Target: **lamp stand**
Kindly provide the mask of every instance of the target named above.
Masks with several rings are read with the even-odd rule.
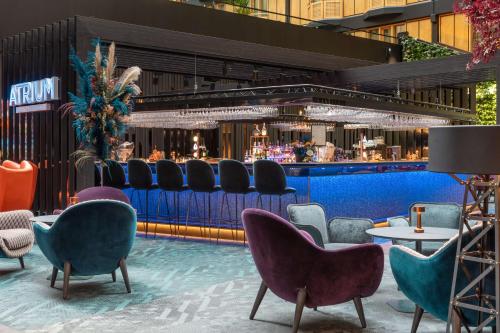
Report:
[[[460,223],[450,302],[446,332],[450,333],[450,326],[453,333],[461,333],[461,327],[465,326],[468,332],[480,332],[489,324],[496,320],[496,333],[500,333],[500,190],[500,176],[477,176],[464,181],[452,174],[452,177],[461,183],[465,188],[463,202],[463,208]],[[471,330],[464,319],[464,310],[471,311],[477,311],[478,319],[474,326],[475,328]],[[495,275],[494,295],[488,294],[484,287],[487,278],[490,273]],[[459,290],[457,284],[457,276],[460,270],[464,272],[467,282],[466,286]],[[463,240],[464,227],[471,233],[472,239],[466,245]],[[495,250],[488,248],[488,239],[491,235],[493,229]],[[466,267],[472,263],[480,264],[478,272],[472,272]],[[468,207],[468,201],[469,195],[474,199],[474,203]],[[495,213],[491,212],[489,208],[494,199]],[[474,224],[479,224],[480,228],[472,230]]]

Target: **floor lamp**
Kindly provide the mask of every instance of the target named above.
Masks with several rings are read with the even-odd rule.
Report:
[[[493,325],[496,319],[496,333],[500,333],[500,185],[500,126],[453,126],[432,128],[429,131],[429,171],[448,173],[464,186],[463,209],[460,224],[459,233],[448,317],[447,332],[460,332],[464,325],[468,332],[481,332],[483,328]],[[475,316],[473,324],[466,322],[464,314],[472,312]],[[464,230],[470,230],[472,240],[467,242],[462,238]],[[458,274],[464,274],[467,283],[460,285],[456,282]],[[468,175],[466,181],[456,175]],[[473,231],[471,226],[479,224]],[[471,264],[475,269],[471,271]]]

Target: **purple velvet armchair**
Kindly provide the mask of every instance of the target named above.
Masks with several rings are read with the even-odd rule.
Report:
[[[361,298],[370,296],[375,293],[381,281],[384,264],[383,250],[379,245],[371,244],[356,245],[348,248],[336,250],[326,250],[315,245],[311,238],[302,233],[287,221],[271,213],[256,209],[245,209],[242,214],[243,222],[252,256],[262,279],[262,282],[249,318],[253,319],[268,288],[275,294],[285,300],[296,304],[293,332],[297,333],[304,306],[315,309],[320,306],[334,305],[353,300],[363,329],[366,325]]]
[[[92,200],[106,199],[111,200],[115,200],[130,204],[130,201],[127,195],[121,190],[116,188],[104,186],[95,186],[97,187],[92,187],[84,189],[76,194],[78,198],[78,202],[84,202]],[[61,214],[63,210],[55,209],[52,214],[58,215]]]

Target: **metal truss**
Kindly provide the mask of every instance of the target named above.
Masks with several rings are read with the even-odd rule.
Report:
[[[460,222],[459,233],[448,317],[447,328],[446,332],[460,333],[463,325],[468,332],[480,332],[494,321],[500,324],[500,224],[499,208],[500,192],[499,176],[492,177],[488,176],[477,176],[463,181],[454,175],[452,175],[456,180],[461,182],[465,187],[462,216]],[[472,325],[464,321],[464,313],[467,310],[477,311],[477,322]],[[463,271],[468,283],[462,290],[457,290],[457,277],[459,270]],[[491,281],[495,281],[494,295],[488,293],[491,288],[486,288],[486,278]],[[464,227],[471,233],[472,238],[466,245],[463,240]],[[472,272],[468,267],[472,264],[477,264],[479,269]],[[467,203],[470,197],[474,198],[474,202],[470,207]],[[498,324],[493,332],[500,333],[500,325]],[[494,248],[490,245],[492,241],[492,233],[494,238]],[[490,210],[493,202],[496,211]],[[489,275],[494,273],[494,280]],[[472,225],[480,225],[473,229]]]
[[[402,105],[420,109],[421,111],[446,113],[450,116],[454,114],[463,118],[473,117],[473,112],[469,109],[461,108],[439,104],[405,99],[388,95],[383,95],[326,86],[307,84],[298,84],[294,85],[287,85],[260,87],[255,87],[224,90],[216,90],[196,92],[169,93],[156,96],[145,96],[136,98],[137,104],[150,103],[164,103],[165,105],[178,103],[182,103],[187,105],[194,104],[201,104],[201,106],[214,106],[214,101],[220,100],[231,101],[240,100],[247,102],[250,100],[259,100],[259,104],[268,99],[271,104],[273,103],[273,98],[289,99],[309,97],[317,100],[324,104],[335,104],[335,100],[329,101],[328,99],[340,98],[354,100],[358,103],[361,101],[379,103],[383,103],[387,105]]]

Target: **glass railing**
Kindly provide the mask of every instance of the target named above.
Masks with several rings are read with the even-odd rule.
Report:
[[[403,6],[407,5],[408,0],[368,0],[368,10],[378,8],[393,6]]]
[[[343,15],[343,5],[342,0],[322,0],[324,1],[313,2],[311,1],[309,5],[309,19],[316,20],[320,20],[326,18],[341,18]]]

